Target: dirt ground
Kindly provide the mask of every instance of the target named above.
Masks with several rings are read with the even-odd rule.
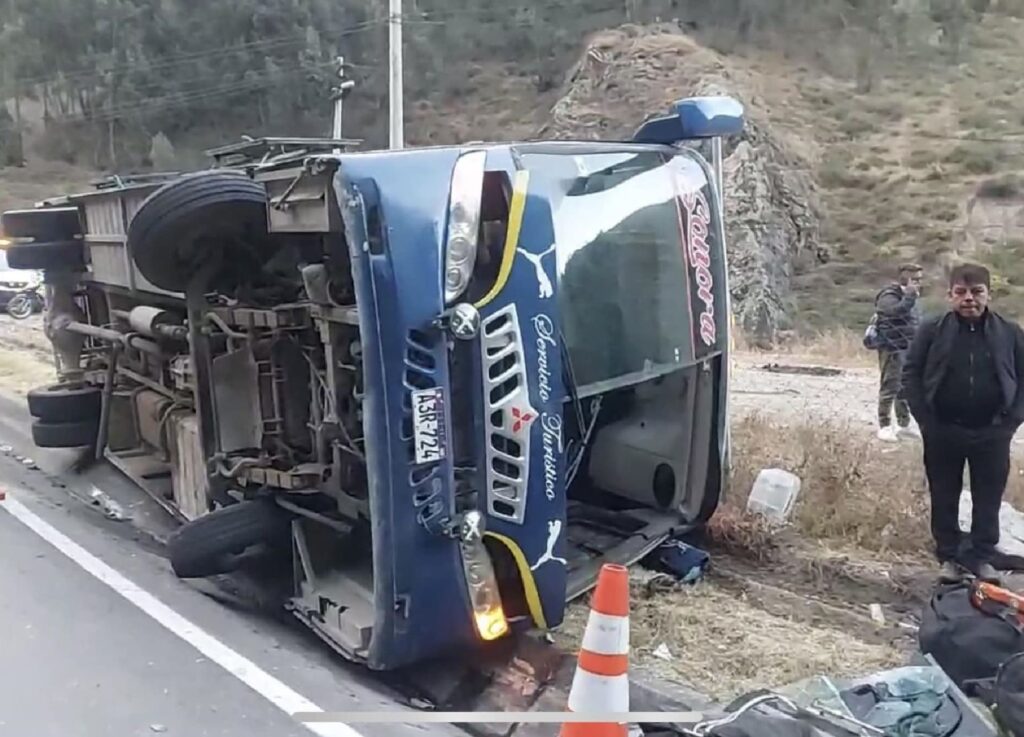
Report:
[[[727,699],[754,688],[780,686],[817,674],[853,676],[899,664],[913,651],[919,610],[928,597],[934,571],[927,553],[927,507],[919,444],[911,440],[890,447],[874,439],[875,372],[871,365],[854,359],[830,366],[815,356],[738,353],[732,376],[734,451],[733,487],[702,544],[712,554],[712,566],[705,580],[696,586],[682,586],[665,576],[634,567],[631,618],[632,663],[663,678],[674,679],[717,699]],[[20,323],[0,314],[0,391],[23,395],[29,388],[53,380],[53,366],[39,316]],[[742,509],[757,470],[771,466],[786,468],[800,476],[804,485],[790,527],[772,530],[746,515]],[[585,601],[574,604],[554,638],[568,650],[578,648],[588,612]]]

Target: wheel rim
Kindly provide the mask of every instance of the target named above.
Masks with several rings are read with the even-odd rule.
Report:
[[[32,314],[32,305],[30,301],[23,297],[15,297],[8,305],[8,313],[13,317],[17,319],[24,319],[28,317]]]

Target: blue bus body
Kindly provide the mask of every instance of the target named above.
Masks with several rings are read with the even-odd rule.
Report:
[[[726,462],[725,385],[728,340],[727,277],[718,200],[710,168],[693,152],[656,145],[557,143],[487,148],[487,168],[510,186],[507,227],[496,279],[473,301],[481,316],[480,337],[473,345],[453,340],[431,324],[445,309],[442,285],[446,202],[454,163],[463,148],[342,156],[333,186],[345,210],[346,233],[355,273],[366,364],[373,520],[376,617],[370,663],[383,668],[447,653],[476,641],[457,544],[444,534],[444,524],[456,515],[456,458],[460,450],[474,470],[462,480],[481,492],[476,501],[485,514],[488,548],[510,559],[514,576],[505,587],[521,587],[527,625],[548,629],[561,624],[569,586],[564,418],[570,399],[565,386],[559,292],[568,259],[558,248],[553,212],[567,197],[563,167],[586,157],[597,162],[645,157],[662,162],[655,166],[675,188],[673,206],[692,231],[679,240],[678,321],[684,336],[674,366],[703,367],[714,380],[699,417],[707,461],[690,509],[665,511],[675,530],[705,520],[714,509]],[[410,422],[413,390],[438,386],[446,398],[447,449],[444,460],[424,467],[416,464]],[[517,442],[521,485],[493,471],[497,443]],[[494,341],[506,340],[515,362],[491,381],[495,364],[487,358]],[[668,528],[633,552],[633,557],[664,539]],[[461,374],[452,373],[452,358],[458,353]],[[375,239],[368,232],[372,220],[380,230]],[[460,412],[455,416],[452,405],[459,394]],[[522,486],[518,493],[501,493],[510,486]]]
[[[196,174],[122,179],[2,217],[12,262],[45,272],[48,324],[62,383],[29,396],[37,445],[68,447],[94,442],[102,454],[183,522],[169,543],[171,565],[183,579],[228,572],[241,551],[265,547],[290,561],[292,593],[286,607],[343,655],[382,671],[464,651],[528,630],[562,625],[566,603],[590,590],[603,563],[633,564],[669,538],[707,522],[717,507],[728,467],[729,286],[721,200],[722,138],[742,129],[742,109],[722,98],[695,98],[642,125],[633,141],[488,144],[360,153],[335,152],[341,142],[269,138],[216,150],[217,159],[242,156],[243,162]],[[78,418],[76,437],[60,443],[47,427],[58,404]]]

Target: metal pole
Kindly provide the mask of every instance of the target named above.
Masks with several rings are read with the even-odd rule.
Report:
[[[336,140],[340,140],[342,135],[342,116],[344,95],[343,88],[345,74],[344,57],[340,55],[336,60],[338,67],[338,76],[341,81],[341,83],[335,92],[335,101],[333,122],[332,137]]]
[[[714,137],[711,142],[712,146],[713,164],[716,177],[716,186],[718,190],[719,200],[722,206],[722,210],[724,210],[724,182],[723,159],[723,141],[721,137]]]
[[[720,136],[711,139],[714,175],[716,179],[715,185],[718,195],[718,215],[723,241],[722,245],[725,293],[725,312],[727,324],[727,343],[724,349],[724,363],[723,368],[725,388],[723,392],[724,398],[722,411],[724,415],[724,436],[721,440],[721,450],[723,457],[724,473],[728,473],[728,468],[731,463],[732,438],[730,417],[731,413],[730,400],[733,370],[734,321],[732,309],[731,288],[729,277],[728,248],[724,235],[725,209],[723,141]]]
[[[402,64],[403,57],[402,50],[402,0],[389,0],[389,61],[390,77],[389,90],[390,108],[389,139],[390,149],[404,149],[403,69]]]
[[[336,60],[338,67],[338,74],[339,82],[338,86],[333,89],[334,101],[335,103],[332,130],[332,138],[335,140],[342,140],[342,130],[343,108],[344,100],[355,86],[355,81],[346,79],[346,68],[345,61],[343,56],[338,56]],[[334,154],[340,154],[343,149],[335,147]]]

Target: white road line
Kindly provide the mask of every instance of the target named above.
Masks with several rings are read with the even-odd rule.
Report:
[[[191,622],[86,550],[46,522],[18,501],[8,491],[5,502],[0,494],[0,507],[38,535],[81,568],[106,585],[158,623],[234,676],[290,717],[297,712],[324,712],[321,708]],[[324,737],[365,737],[359,732],[344,724],[322,724],[306,723],[305,728]]]

